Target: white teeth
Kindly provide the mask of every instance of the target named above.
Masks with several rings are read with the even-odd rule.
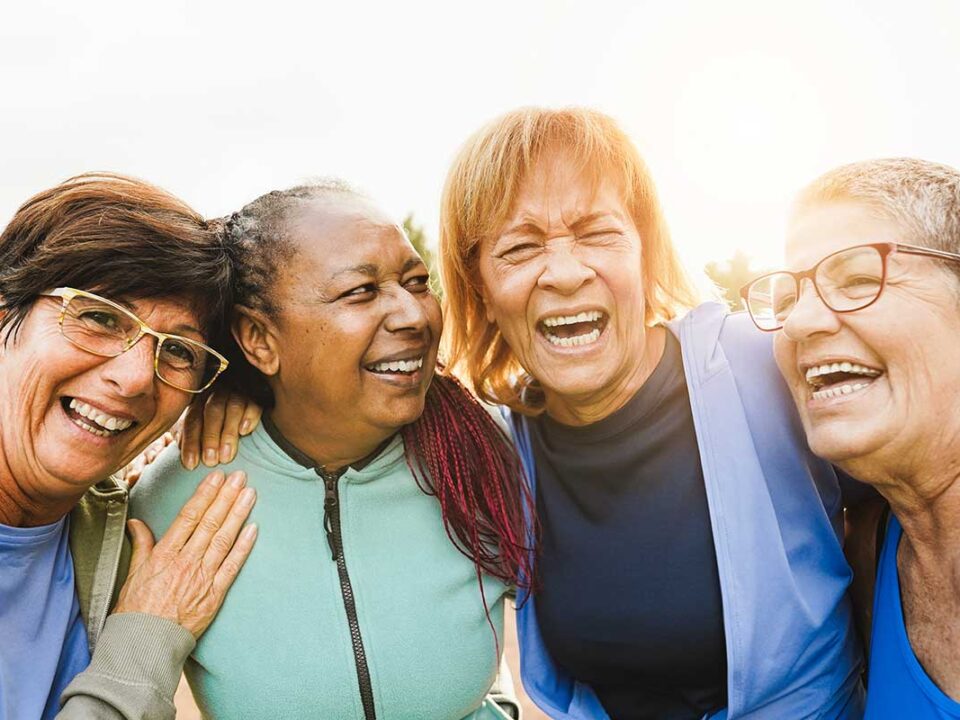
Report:
[[[76,413],[91,421],[101,428],[110,431],[121,431],[126,429],[132,425],[134,421],[109,415],[86,403],[79,401],[75,398],[72,398],[68,406],[76,412]],[[92,431],[97,430],[90,425],[74,420],[74,422],[83,427]]]
[[[544,327],[554,327],[571,324],[586,322],[594,322],[598,321],[603,317],[603,313],[599,311],[580,312],[578,315],[549,317],[543,320]]]
[[[809,382],[814,378],[824,375],[840,372],[863,375],[869,377],[876,377],[882,374],[881,371],[854,363],[844,361],[840,363],[825,364],[808,368],[806,372],[806,380]]]
[[[561,347],[570,347],[586,345],[594,342],[599,338],[601,333],[599,329],[595,328],[587,334],[562,338],[549,333],[544,333],[547,340],[553,345]]]
[[[375,372],[396,372],[411,373],[421,368],[423,364],[423,357],[414,359],[379,363],[368,367]]]
[[[78,418],[71,418],[74,424],[91,433],[101,437],[107,437],[111,436],[111,433],[101,429],[98,429],[86,423]]]
[[[822,390],[817,391],[812,394],[812,398],[816,400],[820,400],[832,398],[844,395],[848,395],[868,387],[870,383],[856,383],[854,384],[845,384],[842,386],[835,386]]]

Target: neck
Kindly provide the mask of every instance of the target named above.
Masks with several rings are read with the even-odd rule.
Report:
[[[29,485],[19,483],[10,469],[5,453],[0,450],[0,524],[12,527],[33,527],[55,523],[71,511],[82,495],[67,497],[47,497]]]
[[[660,325],[646,329],[644,347],[640,359],[623,377],[596,392],[577,396],[564,396],[545,390],[546,413],[555,420],[568,426],[584,426],[600,421],[623,407],[639,390],[648,379],[663,355],[667,330]]]
[[[934,470],[899,476],[871,476],[865,473],[855,474],[874,486],[889,503],[892,511],[902,526],[905,540],[918,560],[942,568],[947,567],[944,562],[960,563],[960,466],[946,464]]]
[[[328,421],[312,422],[301,409],[284,403],[278,397],[277,404],[270,414],[270,419],[286,440],[312,460],[317,466],[329,472],[334,472],[365,459],[381,447],[397,431],[372,428],[364,431],[355,428],[339,427]]]

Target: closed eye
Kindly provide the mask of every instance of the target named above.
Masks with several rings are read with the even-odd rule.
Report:
[[[533,252],[539,249],[539,245],[532,242],[525,242],[516,244],[505,249],[495,256],[499,259],[505,259],[516,258]]]

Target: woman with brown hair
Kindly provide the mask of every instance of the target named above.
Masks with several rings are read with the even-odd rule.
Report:
[[[0,236],[0,635],[0,719],[174,717],[172,699],[186,655],[211,621],[254,543],[256,527],[241,529],[255,498],[241,475],[210,474],[195,490],[166,534],[157,543],[143,522],[130,521],[133,549],[125,538],[126,486],[111,477],[173,423],[194,396],[208,388],[228,363],[210,344],[218,340],[231,294],[232,267],[214,227],[168,193],[133,178],[103,174],[78,176],[37,195],[22,206]],[[128,580],[118,589],[116,579],[130,567]]]

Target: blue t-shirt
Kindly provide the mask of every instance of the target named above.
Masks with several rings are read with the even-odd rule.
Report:
[[[36,527],[17,528],[0,524],[0,720],[20,720],[28,718],[53,718],[59,709],[59,696],[75,675],[89,665],[90,657],[85,628],[81,618],[74,582],[74,570],[68,542],[68,520],[63,518],[54,524]]]
[[[897,564],[897,551],[902,533],[902,528],[895,516],[891,515],[878,567],[874,602],[869,679],[865,720],[880,720],[909,718],[913,720],[935,720],[960,718],[960,703],[950,698],[930,679],[912,650],[903,620]]]

